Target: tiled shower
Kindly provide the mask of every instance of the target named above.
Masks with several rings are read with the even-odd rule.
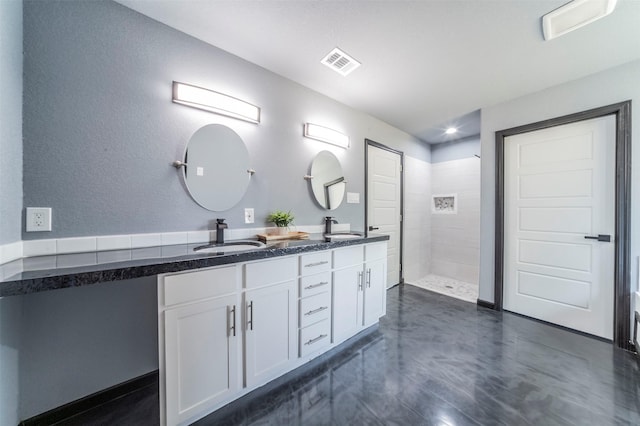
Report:
[[[478,297],[480,221],[480,143],[479,136],[468,140],[444,143],[432,146],[432,163],[424,163],[413,160],[405,162],[405,235],[420,232],[424,237],[420,245],[412,239],[413,247],[406,243],[404,248],[405,282],[414,285],[475,303]]]

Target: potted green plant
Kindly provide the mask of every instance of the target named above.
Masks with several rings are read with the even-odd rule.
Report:
[[[271,223],[275,224],[278,229],[278,234],[283,235],[288,234],[289,230],[289,225],[293,222],[294,218],[290,211],[286,212],[280,210],[276,210],[267,216],[267,221]]]

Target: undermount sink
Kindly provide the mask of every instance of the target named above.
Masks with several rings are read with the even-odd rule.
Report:
[[[258,241],[228,241],[230,242],[220,243],[221,244],[214,243],[194,248],[194,251],[198,253],[212,253],[225,254],[233,252],[251,250],[260,249],[266,247],[266,244]]]
[[[326,241],[334,241],[352,239],[363,238],[363,235],[359,233],[351,232],[345,232],[343,233],[339,233],[325,234],[324,236]]]

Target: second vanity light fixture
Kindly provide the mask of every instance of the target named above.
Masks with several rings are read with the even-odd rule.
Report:
[[[173,84],[173,94],[172,98],[173,102],[218,114],[254,123],[260,123],[260,108],[244,101],[225,94],[188,84],[174,81]]]
[[[344,148],[349,148],[350,145],[348,136],[333,129],[310,123],[304,123],[304,136],[308,138],[317,140]]]

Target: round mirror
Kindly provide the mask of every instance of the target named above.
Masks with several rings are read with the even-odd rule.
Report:
[[[336,209],[342,202],[344,196],[346,184],[341,166],[339,161],[335,155],[328,151],[322,151],[316,155],[312,163],[311,170],[311,183],[312,191],[317,202],[324,208],[330,210]]]
[[[239,202],[244,195],[249,183],[251,175],[248,171],[250,167],[248,150],[239,135],[229,128],[218,124],[210,124],[198,129],[189,140],[185,155],[184,175],[187,188],[193,199],[201,206],[209,210],[216,211],[228,210]]]

